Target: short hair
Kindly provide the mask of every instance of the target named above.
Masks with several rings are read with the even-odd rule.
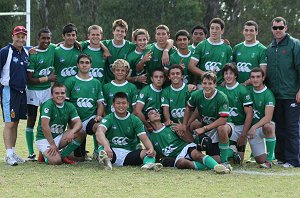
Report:
[[[258,67],[255,67],[250,71],[250,76],[251,74],[251,73],[258,72],[260,72],[262,75],[263,78],[265,75],[265,74],[262,68]]]
[[[79,64],[80,59],[85,58],[89,59],[90,63],[92,63],[92,59],[90,55],[84,54],[80,54],[77,59],[77,64]]]
[[[88,30],[88,34],[90,34],[90,31],[93,30],[99,30],[102,35],[103,31],[103,30],[101,26],[97,25],[92,25],[90,26],[89,26]]]
[[[212,73],[214,72],[208,71],[210,72],[205,72],[202,77],[202,83],[204,79],[211,80],[216,84],[217,80],[217,78],[216,74]]]
[[[51,95],[53,95],[53,92],[54,88],[58,88],[57,87],[61,88],[65,88],[65,92],[67,89],[65,85],[61,83],[55,82],[51,88]]]
[[[170,32],[169,28],[165,25],[161,24],[162,25],[159,25],[156,27],[156,31],[160,29],[165,30],[166,30],[169,35],[170,33]]]
[[[272,20],[271,25],[273,25],[273,22],[277,22],[278,23],[282,21],[284,25],[287,25],[287,21],[282,17],[276,17]]]
[[[119,98],[126,99],[128,103],[128,100],[129,102],[127,94],[123,92],[118,92],[114,94],[113,99],[113,104],[117,98]]]
[[[148,31],[144,29],[137,29],[133,31],[132,34],[132,41],[136,41],[137,40],[137,36],[141,35],[145,35],[148,41],[150,40],[150,37]]]
[[[118,19],[114,21],[113,20],[112,26],[113,32],[116,28],[116,27],[120,26],[120,27],[124,28],[126,33],[127,33],[128,29],[128,25],[126,21],[122,19]]]
[[[175,64],[171,65],[171,66],[168,71],[168,75],[170,75],[171,70],[174,69],[179,69],[180,70],[182,75],[184,74],[184,70],[183,69],[180,65],[176,64]]]
[[[254,26],[255,27],[255,31],[258,31],[258,25],[255,21],[251,20],[247,21],[244,23],[244,26]]]
[[[75,31],[76,35],[77,33],[77,29],[75,25],[71,23],[68,24],[63,27],[63,32],[62,32],[64,36],[67,32],[68,33]]]
[[[155,68],[154,69],[151,74],[151,77],[153,77],[154,73],[158,71],[163,73],[164,76],[164,69],[165,68],[157,67]]]
[[[178,37],[181,36],[185,36],[189,39],[187,40],[190,40],[190,35],[188,31],[183,29],[178,31],[177,31],[175,35],[175,39],[176,41]]]
[[[40,37],[42,33],[49,33],[51,37],[51,32],[49,28],[43,28],[39,30],[38,35],[38,39]]]
[[[193,34],[196,29],[202,29],[205,35],[209,34],[208,33],[207,28],[205,26],[201,25],[197,25],[193,27],[191,33]]]
[[[224,76],[224,73],[229,70],[233,72],[236,77],[238,77],[238,72],[239,74],[237,67],[235,63],[227,63],[227,65],[226,63],[222,69],[222,76]]]
[[[116,68],[120,68],[124,67],[127,71],[128,73],[130,69],[130,66],[128,62],[126,60],[122,59],[117,59],[117,61],[116,59],[112,65],[112,70],[115,70]]]
[[[222,19],[218,18],[214,18],[210,21],[209,25],[210,27],[212,23],[215,23],[220,25],[222,30],[225,28],[225,23]]]
[[[149,114],[150,111],[155,110],[157,112],[159,112],[156,108],[152,107],[148,107],[146,110],[144,115],[146,120],[150,119],[149,118],[148,114]]]

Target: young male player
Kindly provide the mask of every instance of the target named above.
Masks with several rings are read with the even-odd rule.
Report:
[[[123,92],[119,92],[114,95],[113,104],[115,112],[108,115],[101,120],[100,125],[97,129],[96,136],[98,141],[100,145],[98,149],[99,155],[99,163],[105,165],[106,169],[112,169],[111,162],[116,166],[139,165],[144,164],[141,168],[146,169],[160,170],[163,164],[155,163],[155,152],[153,146],[150,141],[145,131],[143,124],[139,118],[127,111],[129,105],[129,101],[127,95]],[[138,139],[142,142],[146,149],[141,150],[136,148],[139,142]]]
[[[195,26],[194,26],[191,32],[192,36],[192,42],[193,42],[190,46],[189,44],[189,48],[191,51],[193,53],[197,45],[202,41],[206,39],[207,35],[207,33],[208,33],[206,28],[202,25],[197,25]]]
[[[253,90],[250,91],[250,94],[253,100],[253,110],[254,112],[252,125],[248,133],[249,141],[252,153],[257,163],[259,163],[261,168],[271,168],[271,162],[274,156],[274,151],[276,143],[275,130],[275,125],[272,121],[273,114],[275,105],[275,99],[273,93],[264,85],[264,81],[265,77],[264,72],[261,68],[253,68],[250,73],[251,84],[253,85]]]
[[[174,166],[180,169],[194,169],[198,170],[213,169],[217,173],[221,174],[222,173],[230,173],[230,169],[228,169],[223,165],[218,163],[211,157],[207,155],[202,154],[201,151],[197,150],[197,145],[194,143],[188,143],[179,137],[169,126],[165,126],[161,121],[160,115],[156,108],[149,108],[146,112],[145,116],[147,121],[150,123],[154,130],[150,134],[150,139],[157,153],[164,157],[172,157],[176,158]]]
[[[237,63],[237,68],[239,72],[238,79],[236,80],[240,83],[243,83],[245,86],[250,85],[250,71],[255,67],[261,67],[264,71],[265,73],[267,64],[266,55],[266,47],[257,40],[256,37],[258,34],[258,24],[254,21],[249,21],[245,22],[243,29],[244,41],[234,46],[233,51],[233,62]]]
[[[104,100],[102,90],[102,86],[99,80],[96,79],[89,75],[89,72],[91,68],[92,61],[91,57],[85,54],[80,54],[77,61],[78,72],[76,76],[68,78],[64,83],[67,89],[67,93],[66,94],[72,104],[75,106],[83,125],[82,129],[84,134],[94,135],[99,124],[98,123],[103,116],[104,112],[104,106],[103,104]],[[82,159],[83,161],[86,154],[85,151],[85,147],[86,141],[84,140],[80,147],[74,151],[74,156]],[[98,145],[96,140],[94,143],[94,150],[97,150]]]
[[[39,43],[36,49],[37,54],[29,54],[29,63],[27,71],[28,83],[26,93],[27,91],[27,114],[26,139],[29,155],[27,159],[31,161],[36,161],[36,156],[33,149],[34,133],[33,133],[36,120],[38,107],[47,100],[51,97],[51,82],[55,82],[57,79],[56,75],[54,75],[54,70],[53,66],[54,62],[54,58],[55,46],[51,44],[51,33],[49,29],[44,28],[39,31],[38,35],[38,39]]]
[[[66,87],[61,84],[54,84],[51,89],[52,98],[43,103],[40,109],[40,117],[37,129],[36,143],[38,150],[42,153],[46,163],[53,165],[58,165],[63,163],[70,164],[75,164],[75,162],[68,157],[81,143],[84,138],[84,135],[81,131],[82,125],[81,121],[73,104],[65,101],[66,97]],[[66,127],[69,122],[70,129],[66,130]]]

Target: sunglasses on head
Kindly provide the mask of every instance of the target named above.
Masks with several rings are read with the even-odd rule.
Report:
[[[273,26],[272,29],[275,30],[279,30],[277,29],[282,30],[284,29],[284,26]]]

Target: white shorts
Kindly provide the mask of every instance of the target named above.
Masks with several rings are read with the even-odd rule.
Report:
[[[205,134],[211,138],[213,144],[214,143],[218,143],[219,141],[218,133],[216,128],[214,129],[213,129],[205,133]],[[234,128],[234,124],[231,122],[229,122],[225,123],[231,127],[231,131],[233,132]]]
[[[237,142],[237,141],[241,135],[243,130],[244,125],[235,125],[234,128],[234,130],[232,130],[232,134],[230,138],[230,140]]]
[[[250,139],[249,140],[250,145],[253,156],[256,157],[266,153],[265,135],[263,132],[262,127],[258,128],[257,128],[255,133],[254,138]]]
[[[176,164],[179,159],[183,158],[191,160],[190,156],[187,154],[189,148],[191,147],[195,147],[198,146],[194,143],[190,143],[184,147],[178,155],[175,160],[174,166],[174,168]]]
[[[86,134],[86,128],[90,120],[95,118],[97,116],[95,115],[92,116],[88,119],[83,122],[82,123],[82,128],[85,134]]]
[[[50,145],[47,139],[40,139],[42,140],[37,140],[36,143],[38,150],[42,152],[42,154],[49,149]],[[63,134],[58,135],[55,139],[54,137],[54,140],[55,144],[58,148],[61,141]]]
[[[119,148],[113,148],[111,149],[115,152],[116,156],[116,160],[113,165],[116,166],[123,166],[124,161],[126,157],[131,151],[125,149]]]
[[[26,89],[27,97],[27,104],[33,105],[35,106],[39,106],[46,101],[52,97],[51,94],[51,88],[49,88],[45,90],[32,90]]]

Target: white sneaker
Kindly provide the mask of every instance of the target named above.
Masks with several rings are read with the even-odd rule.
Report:
[[[101,167],[102,165],[105,169],[106,170],[112,170],[112,164],[110,160],[110,157],[109,159],[107,153],[103,150],[101,150],[98,155],[98,161]]]
[[[14,166],[18,165],[18,163],[14,157],[12,156],[6,156],[5,158],[5,162],[7,165]]]
[[[16,154],[14,152],[13,157],[17,162],[19,164],[25,163],[26,161],[22,158]]]
[[[224,166],[225,166],[225,168],[229,169],[231,172],[233,169],[229,162],[225,162],[221,164]]]
[[[218,164],[214,166],[214,171],[218,174],[229,174],[231,171],[232,170],[227,168],[222,164]]]
[[[282,165],[282,167],[287,168],[294,168],[294,166],[287,162],[286,163]]]
[[[273,160],[272,162],[274,165],[283,166],[285,163],[283,161],[277,160]]]
[[[164,166],[160,163],[146,163],[148,164],[144,164],[141,168],[142,169],[151,170],[158,171],[162,169],[163,167]]]

